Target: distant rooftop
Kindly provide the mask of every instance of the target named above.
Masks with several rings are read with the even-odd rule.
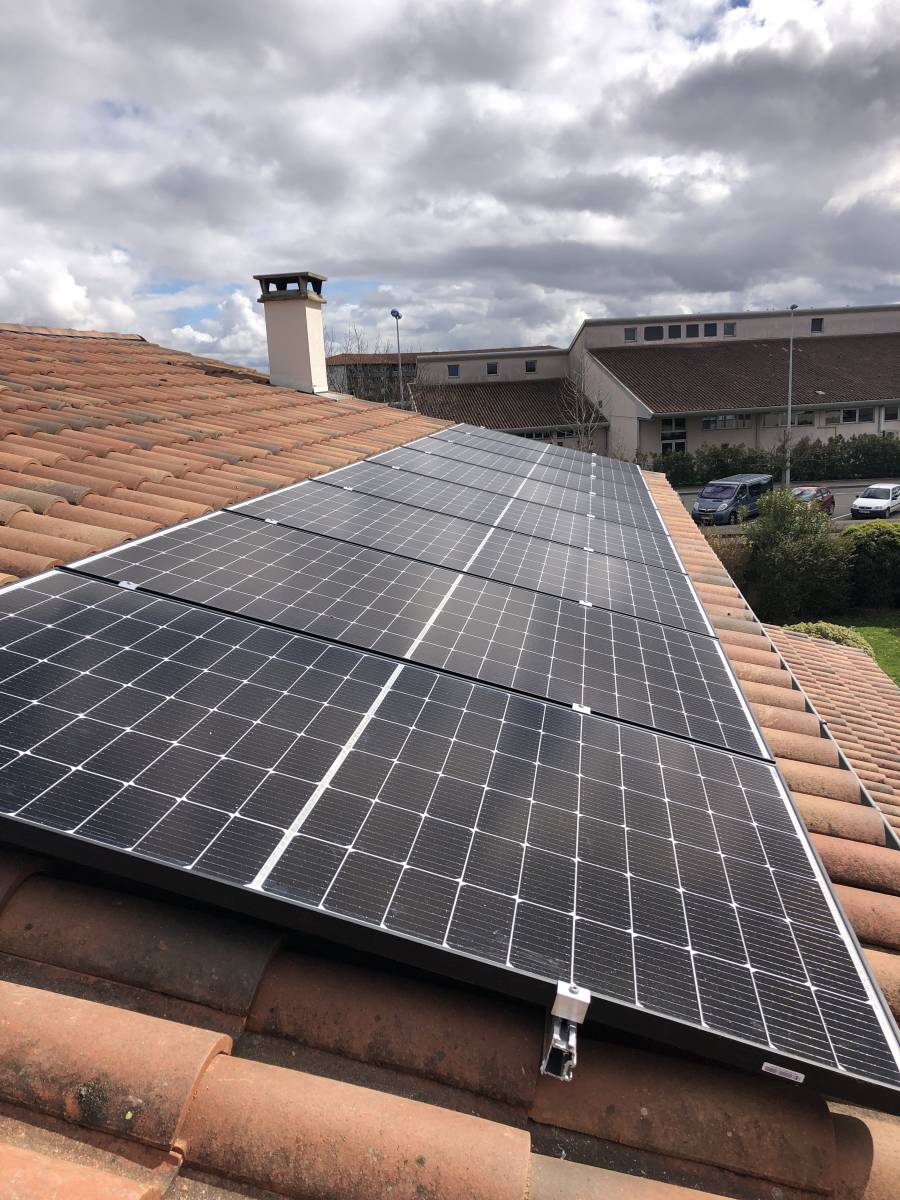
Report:
[[[786,338],[717,342],[688,346],[627,346],[591,350],[591,354],[655,414],[779,408],[785,405],[789,342]],[[793,400],[796,407],[824,407],[875,403],[900,396],[900,333],[795,338]]]

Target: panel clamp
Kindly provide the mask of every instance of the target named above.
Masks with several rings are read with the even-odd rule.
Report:
[[[571,1081],[577,1061],[577,1027],[585,1020],[592,993],[574,984],[560,981],[557,985],[556,997],[547,1019],[541,1066],[541,1074],[553,1076],[564,1082]]]
[[[136,583],[126,580],[120,580],[117,584],[118,587],[131,591],[135,591],[139,588]]]

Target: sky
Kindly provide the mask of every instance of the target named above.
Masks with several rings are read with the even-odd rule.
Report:
[[[324,274],[329,348],[345,347],[350,330],[372,350],[395,336],[389,309],[401,308],[404,348],[426,350],[537,343],[566,344],[587,317],[900,301],[900,7],[895,0],[437,0],[33,0],[4,9],[0,58],[0,321],[136,332],[171,347],[264,367],[264,323],[253,273],[308,269]]]

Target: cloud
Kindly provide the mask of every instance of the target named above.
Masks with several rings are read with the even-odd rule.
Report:
[[[900,21],[894,0],[752,0],[737,7],[717,0],[558,0],[550,6],[526,0],[342,0],[196,1],[35,0],[6,13],[0,51],[0,320],[136,330],[165,344],[256,365],[265,364],[264,330],[253,273],[306,267],[328,274],[326,319],[337,341],[351,323],[367,331],[371,342],[392,336],[391,306],[401,307],[406,344],[424,349],[522,341],[567,343],[582,317],[785,303],[869,303],[900,300],[900,276],[886,248],[900,243],[896,184],[900,176]]]

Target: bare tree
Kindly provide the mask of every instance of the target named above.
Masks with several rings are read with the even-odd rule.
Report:
[[[570,365],[561,390],[561,404],[567,425],[573,429],[576,448],[585,451],[594,451],[598,449],[600,438],[600,433],[606,426],[600,402],[592,399],[587,390],[584,351],[582,351],[580,357]]]

